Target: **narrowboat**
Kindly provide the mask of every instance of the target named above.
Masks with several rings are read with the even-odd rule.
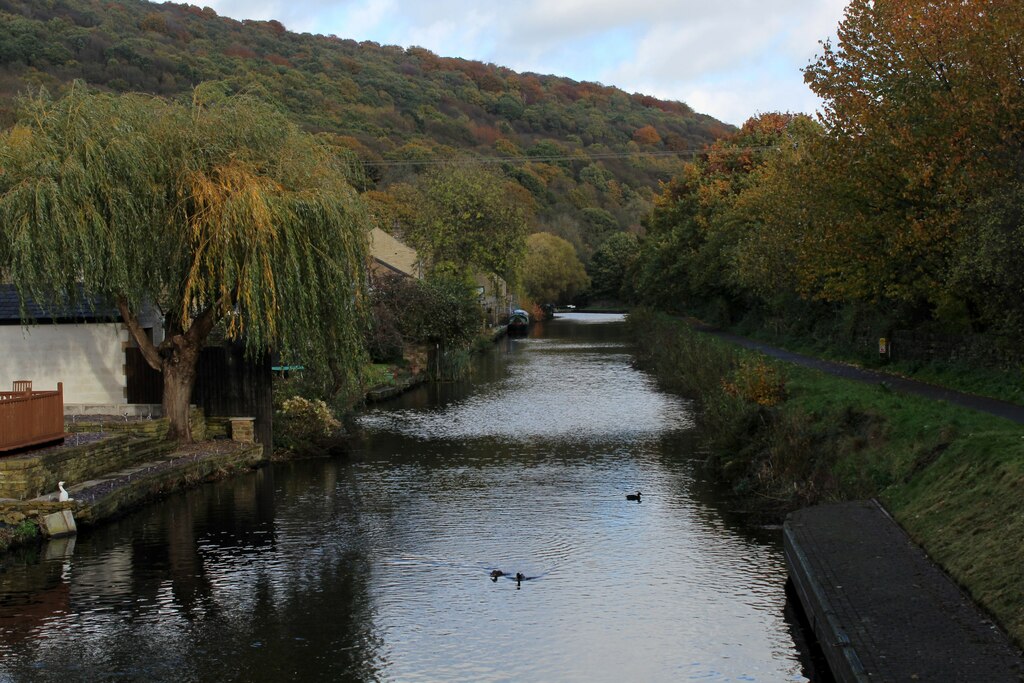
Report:
[[[525,335],[528,331],[530,319],[529,313],[522,309],[515,309],[511,314],[509,319],[507,331],[509,335]]]

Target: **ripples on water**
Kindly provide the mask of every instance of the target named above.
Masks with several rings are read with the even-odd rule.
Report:
[[[779,549],[723,522],[707,487],[695,478],[689,453],[689,405],[658,391],[647,376],[632,369],[619,324],[582,315],[547,325],[544,337],[503,342],[483,361],[476,384],[425,390],[363,415],[350,460],[291,462],[179,496],[80,538],[77,548],[7,566],[0,576],[0,680],[372,680],[407,681],[804,680],[783,616],[785,570]],[[518,589],[513,579],[489,580],[493,568],[528,576]],[[627,502],[624,494],[642,489],[642,504]]]
[[[685,428],[691,425],[690,413],[682,399],[655,391],[650,378],[630,367],[630,357],[623,345],[590,345],[575,343],[561,343],[556,339],[530,339],[518,343],[520,353],[529,357],[530,363],[513,363],[508,370],[508,376],[455,403],[427,411],[417,409],[372,411],[360,420],[369,429],[385,430],[423,439],[472,439],[486,437],[517,440],[535,437],[573,441],[630,440]]]

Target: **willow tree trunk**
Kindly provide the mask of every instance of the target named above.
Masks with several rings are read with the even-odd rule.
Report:
[[[191,398],[197,374],[198,359],[201,348],[185,343],[175,343],[170,354],[164,355],[162,364],[163,384],[162,411],[169,424],[167,439],[188,443],[193,442],[190,415]]]
[[[117,305],[124,321],[148,364],[163,374],[163,390],[162,405],[163,413],[169,424],[167,439],[188,443],[193,442],[189,406],[197,375],[199,357],[204,343],[217,319],[215,308],[211,306],[205,309],[194,318],[186,332],[173,318],[167,317],[165,328],[170,334],[156,347],[139,323],[136,315],[125,298],[118,298]]]

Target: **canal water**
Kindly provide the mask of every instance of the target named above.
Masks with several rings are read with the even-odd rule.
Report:
[[[621,316],[572,314],[535,326],[528,338],[502,340],[476,362],[472,381],[424,387],[359,415],[349,458],[285,463],[177,495],[82,536],[4,558],[0,582],[0,681],[134,680],[211,681],[329,680],[334,681],[807,681],[786,613],[785,575],[778,530],[744,526],[713,485],[702,479],[693,445],[691,405],[683,399],[661,392],[650,377],[634,368]],[[625,497],[640,490],[639,503]]]

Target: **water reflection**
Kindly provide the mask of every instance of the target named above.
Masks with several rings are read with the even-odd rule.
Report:
[[[783,614],[785,573],[777,540],[746,529],[723,516],[714,491],[692,468],[689,405],[659,392],[648,378],[633,369],[618,318],[575,315],[537,326],[529,339],[505,340],[479,361],[473,381],[423,388],[359,418],[350,459],[288,463],[177,496],[81,537],[72,555],[9,557],[0,578],[0,680],[465,680],[805,680]],[[640,506],[624,497],[642,489]]]
[[[47,560],[8,564],[0,579],[0,680],[93,680],[122,677],[131,680],[292,680],[299,676],[337,680],[373,680],[373,638],[367,631],[369,601],[365,583],[366,567],[345,501],[335,496],[312,498],[309,485],[324,474],[324,463],[317,463],[300,478],[302,494],[277,506],[274,495],[282,493],[270,469],[168,499],[116,524],[105,526],[80,539],[67,576],[60,577],[60,565]],[[309,522],[321,516],[332,537],[318,538]]]

